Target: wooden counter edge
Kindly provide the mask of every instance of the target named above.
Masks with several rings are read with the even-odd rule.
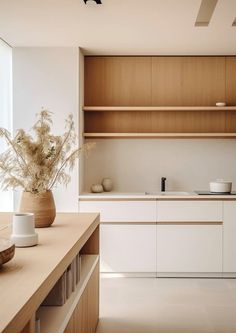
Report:
[[[28,324],[34,317],[37,310],[40,305],[49,292],[60,277],[66,269],[76,255],[82,248],[86,242],[99,225],[99,213],[84,234],[80,238],[76,243],[64,257],[63,259],[49,275],[45,281],[41,285],[37,290],[25,304],[7,326],[3,329],[2,333],[21,332]]]

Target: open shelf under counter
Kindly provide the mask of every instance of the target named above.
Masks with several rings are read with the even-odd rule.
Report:
[[[99,255],[81,255],[81,273],[80,280],[76,288],[72,293],[69,298],[63,306],[41,306],[37,312],[37,314],[40,319],[40,333],[47,333],[64,332],[65,329],[79,301],[83,292],[84,291],[91,276],[99,260]]]
[[[85,133],[83,134],[84,138],[101,138],[105,139],[114,138],[120,139],[135,138],[155,138],[159,139],[172,138],[196,138],[203,139],[208,138],[208,139],[212,138],[217,139],[225,139],[236,138],[236,133]]]
[[[163,111],[236,111],[236,106],[84,106],[83,109],[86,112],[112,111]]]

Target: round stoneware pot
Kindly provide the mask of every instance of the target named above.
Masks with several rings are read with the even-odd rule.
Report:
[[[23,192],[21,198],[19,210],[21,212],[27,212],[34,213],[35,219],[35,227],[37,228],[48,227],[52,224],[54,220],[56,215],[56,211],[54,199],[51,190],[38,194],[33,194],[29,192]]]

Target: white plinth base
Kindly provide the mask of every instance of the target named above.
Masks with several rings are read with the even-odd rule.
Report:
[[[12,234],[11,237],[11,239],[14,243],[16,247],[27,247],[34,246],[38,244],[38,234],[34,233],[36,234],[28,235],[16,235]]]

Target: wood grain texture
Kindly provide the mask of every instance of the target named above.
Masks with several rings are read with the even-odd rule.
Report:
[[[98,263],[88,283],[86,288],[83,293],[78,304],[75,309],[71,318],[65,330],[65,333],[95,333],[98,321],[99,315],[99,266]]]
[[[32,317],[21,332],[22,333],[35,333],[35,313]]]
[[[152,57],[152,105],[157,106],[179,106],[184,105],[183,102],[183,63],[184,65],[183,57]]]
[[[27,213],[27,212],[34,213],[35,221],[35,227],[38,228],[49,227],[54,222],[56,214],[56,209],[54,200],[53,195],[51,190],[38,194],[33,194],[29,192],[23,191],[22,194],[20,203],[20,207],[19,211]]]
[[[81,249],[80,252],[82,254],[99,254],[99,227],[96,228],[96,229],[88,240],[85,244]]]
[[[61,213],[56,216],[55,224],[50,228],[44,228],[38,229],[39,239],[39,245],[32,248],[24,248],[16,249],[15,257],[0,270],[0,297],[1,303],[6,305],[0,308],[0,332],[18,332],[23,329],[32,317],[43,300],[66,269],[76,255],[87,241],[99,224],[98,214],[93,214]],[[0,213],[0,222],[5,225],[11,221],[12,217],[12,213]],[[1,230],[1,236],[8,236],[10,231]],[[9,294],[9,287],[11,291]]]
[[[225,57],[215,57],[183,57],[183,75],[182,79],[183,97],[183,105],[194,106],[215,106],[216,102],[224,102],[226,97],[225,96]]]
[[[151,111],[204,111],[228,111],[229,113],[232,111],[236,111],[236,106],[227,106],[223,107],[211,106],[84,106],[83,109],[85,112],[100,111],[104,112],[105,111],[109,112],[118,111],[120,112],[125,111],[138,111],[142,112]]]
[[[85,87],[85,105],[89,105],[93,106],[100,105],[112,105],[116,106],[121,105],[128,106],[143,105],[151,105],[151,57],[112,57],[85,57],[85,79],[84,83]]]
[[[15,253],[15,244],[11,241],[7,239],[3,238],[0,238],[0,268],[2,264],[6,263],[12,259]]]
[[[63,332],[66,328],[77,306],[80,301],[83,294],[87,287],[89,281],[99,261],[98,255],[91,255],[87,254],[81,256],[81,271],[80,280],[75,289],[69,298],[63,306],[41,306],[39,310],[37,311],[37,315],[40,319],[40,325],[41,333],[48,333]]]
[[[121,112],[117,111],[109,112],[104,111],[96,112],[85,112],[85,133],[154,133],[216,133],[225,132],[225,111],[177,111],[179,112],[171,111],[148,111],[144,112],[134,111],[125,111]]]
[[[235,105],[236,103],[236,57],[234,56],[230,57],[226,57],[226,97],[227,105]]]
[[[136,139],[143,138],[147,139],[151,138],[160,139],[165,139],[172,138],[183,139],[185,138],[192,139],[196,138],[201,139],[210,138],[219,139],[223,139],[236,138],[236,133],[84,133],[84,138],[109,139],[124,139],[129,138]]]
[[[85,57],[85,98],[84,117],[85,123],[84,127],[85,137],[90,137],[97,133],[94,137],[140,137],[147,137],[153,133],[150,137],[174,137],[178,138],[185,137],[209,137],[228,137],[235,137],[236,129],[236,112],[235,107],[216,108],[215,102],[225,102],[230,106],[236,105],[236,57],[201,56],[153,57],[132,57]]]

